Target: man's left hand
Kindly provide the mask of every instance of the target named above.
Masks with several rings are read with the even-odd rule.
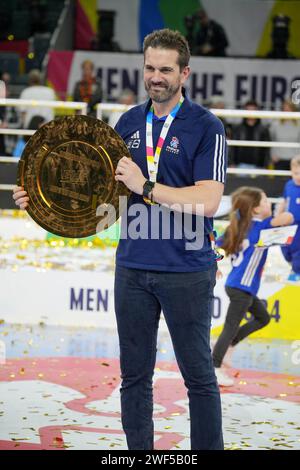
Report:
[[[118,181],[122,181],[127,187],[129,189],[135,193],[142,195],[143,193],[143,186],[146,181],[146,179],[143,175],[141,170],[137,164],[130,159],[126,157],[122,157],[119,161],[116,169],[116,173],[115,180]]]

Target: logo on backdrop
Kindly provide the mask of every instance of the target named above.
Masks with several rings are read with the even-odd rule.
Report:
[[[295,90],[292,94],[292,101],[295,105],[299,105],[300,103],[300,80],[294,80],[292,83],[292,89],[296,89]]]

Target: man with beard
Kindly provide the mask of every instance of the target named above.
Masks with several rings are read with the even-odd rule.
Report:
[[[223,126],[219,119],[205,109],[191,102],[186,95],[183,86],[190,74],[189,60],[190,56],[188,43],[180,33],[165,29],[152,32],[144,41],[144,84],[150,99],[144,104],[134,107],[121,117],[115,129],[123,137],[132,155],[132,161],[124,156],[119,162],[116,172],[116,180],[123,182],[133,193],[129,201],[127,218],[122,217],[122,234],[117,251],[115,283],[115,306],[120,344],[122,381],[121,391],[122,421],[129,449],[153,449],[153,411],[152,380],[155,364],[157,333],[160,313],[162,309],[170,332],[177,361],[188,391],[191,425],[191,449],[223,449],[220,397],[212,362],[209,342],[213,291],[216,268],[215,254],[211,246],[212,217],[219,205],[223,191],[226,167],[226,145]],[[156,211],[174,205],[180,213],[191,212],[194,219],[204,206],[204,232],[202,248],[188,251],[185,238],[177,239],[171,229],[169,238],[165,239],[159,226],[157,237],[151,237]],[[130,211],[134,204],[144,204],[147,213],[141,219],[141,225],[148,228],[147,237],[125,237],[125,233],[131,220]],[[175,217],[170,221],[176,225]]]
[[[223,125],[220,120],[206,109],[190,101],[186,95],[183,86],[190,74],[189,60],[190,54],[186,39],[178,32],[166,29],[152,32],[144,41],[144,81],[149,100],[123,114],[115,128],[125,141],[133,158],[122,157],[117,166],[115,179],[122,182],[132,191],[126,214],[122,215],[121,235],[116,257],[115,288],[115,307],[120,346],[122,423],[129,450],[150,450],[154,448],[153,404],[153,379],[159,318],[162,309],[171,336],[177,361],[188,391],[190,413],[192,450],[223,450],[220,396],[212,361],[210,346],[211,313],[216,271],[216,259],[212,240],[213,216],[219,205],[223,192],[226,169],[226,144]],[[193,228],[201,218],[202,224],[202,240],[197,246],[187,242],[195,233],[183,226],[178,230],[178,216],[190,215]],[[22,188],[15,188],[14,200],[23,209],[29,200]],[[139,224],[141,231],[129,230],[136,210],[140,213]],[[170,220],[169,234],[163,233],[164,216]]]

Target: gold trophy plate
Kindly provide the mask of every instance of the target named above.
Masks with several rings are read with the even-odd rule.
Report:
[[[54,120],[42,126],[29,140],[24,150],[18,166],[18,185],[23,186],[29,197],[28,213],[41,227],[54,234],[65,237],[76,238],[91,236],[108,227],[117,220],[124,207],[119,202],[119,196],[129,196],[130,192],[123,183],[115,181],[115,172],[119,159],[125,156],[131,158],[125,142],[108,124],[88,116],[66,116]],[[102,205],[112,205],[115,210],[116,218],[111,211],[101,215],[96,214],[97,208]]]

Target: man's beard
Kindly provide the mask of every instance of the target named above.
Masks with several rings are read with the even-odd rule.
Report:
[[[166,84],[162,82],[155,85],[158,85],[163,88],[159,90],[153,90],[154,85],[150,83],[144,82],[145,88],[149,96],[152,100],[154,102],[159,103],[163,103],[169,101],[177,93],[180,88],[180,84],[179,82],[173,86],[171,85]]]

